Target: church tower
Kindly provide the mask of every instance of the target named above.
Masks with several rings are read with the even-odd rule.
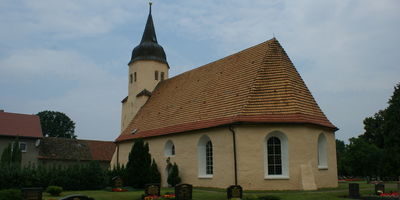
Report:
[[[130,61],[128,64],[129,68],[128,79],[128,96],[122,100],[121,130],[121,132],[126,128],[139,110],[146,102],[159,82],[168,78],[169,66],[167,62],[166,55],[163,48],[158,44],[152,17],[151,8],[151,2],[149,12],[146,24],[140,44],[135,47],[132,52],[132,56]]]

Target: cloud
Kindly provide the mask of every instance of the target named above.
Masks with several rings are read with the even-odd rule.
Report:
[[[2,24],[5,24],[7,28],[2,35],[13,37],[14,33],[22,36],[37,35],[39,37],[44,34],[50,39],[59,39],[83,37],[92,36],[100,34],[108,33],[116,27],[130,20],[135,20],[135,13],[141,8],[133,6],[140,1],[132,1],[90,0],[86,1],[70,0],[40,0],[36,1],[22,1],[5,3],[0,9],[1,12],[0,17],[3,18]]]
[[[79,138],[87,138],[109,140],[117,136],[119,132],[119,123],[120,101],[126,92],[124,79],[120,77],[114,76],[83,56],[76,52],[58,50],[42,49],[19,51],[0,61],[1,88],[14,88],[12,97],[8,98],[4,98],[3,106],[6,111],[28,113],[36,113],[43,110],[54,110],[64,112],[76,123],[76,133]],[[55,91],[58,89],[62,91]]]

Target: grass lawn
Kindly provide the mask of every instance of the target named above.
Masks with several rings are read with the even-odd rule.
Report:
[[[338,188],[328,189],[323,189],[315,191],[245,191],[244,196],[250,196],[257,195],[255,196],[270,195],[277,196],[281,198],[281,200],[344,200],[343,196],[346,196],[348,193],[348,183],[340,183]],[[83,194],[94,198],[97,200],[139,200],[141,195],[143,194],[143,191],[115,192],[113,192],[102,190],[95,191],[66,191],[60,195],[65,196],[73,194]],[[225,190],[221,189],[199,188],[193,188],[193,200],[226,200],[226,194]],[[360,190],[361,194],[365,195],[372,194],[374,190],[374,184],[367,184],[364,182],[357,182],[360,183]],[[398,187],[394,184],[385,184],[386,191],[395,191]],[[44,200],[56,200],[60,197],[52,197],[45,193],[44,194]],[[169,192],[173,192],[173,188],[162,188],[161,193]]]

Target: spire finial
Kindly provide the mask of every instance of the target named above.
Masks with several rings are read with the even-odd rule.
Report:
[[[150,15],[151,13],[151,8],[153,3],[151,2],[153,1],[149,1]]]

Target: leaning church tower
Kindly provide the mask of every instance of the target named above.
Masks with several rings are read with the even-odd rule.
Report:
[[[167,62],[166,55],[163,48],[158,44],[152,17],[151,8],[151,2],[149,12],[146,24],[140,44],[135,47],[132,52],[132,56],[130,61],[128,64],[129,68],[128,79],[128,96],[122,100],[121,128],[121,132],[126,128],[139,110],[146,102],[151,95],[152,92],[158,83],[168,78],[169,66]]]

